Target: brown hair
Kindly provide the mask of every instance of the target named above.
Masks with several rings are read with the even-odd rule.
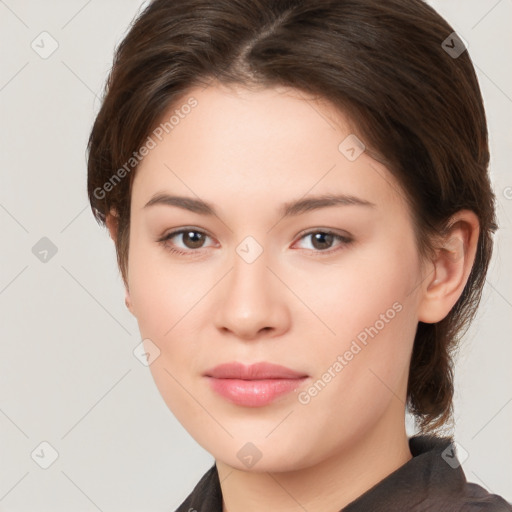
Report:
[[[494,206],[495,200],[487,173],[489,155],[485,114],[480,90],[471,60],[447,22],[421,0],[154,0],[136,19],[132,28],[117,49],[102,104],[91,133],[88,148],[88,195],[95,217],[101,224],[112,209],[117,213],[118,231],[116,246],[118,262],[125,284],[127,276],[131,187],[137,163],[132,162],[133,172],[126,166],[167,110],[183,99],[192,88],[213,82],[259,87],[288,86],[328,101],[349,116],[371,155],[385,163],[401,185],[413,215],[420,255],[431,255],[436,234],[445,233],[450,216],[462,209],[473,210],[481,223],[475,263],[461,297],[446,318],[435,324],[418,323],[408,381],[408,407],[416,416],[423,432],[435,430],[452,417],[453,378],[452,356],[464,331],[476,313],[492,251],[492,233],[497,229]]]

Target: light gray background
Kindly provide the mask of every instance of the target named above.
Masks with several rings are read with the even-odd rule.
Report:
[[[116,44],[121,40],[141,5],[140,0],[67,0],[55,1],[0,0],[0,133],[1,148],[0,225],[0,319],[3,355],[0,359],[0,511],[174,511],[214,460],[188,436],[165,406],[148,371],[131,353],[140,342],[136,321],[125,308],[123,287],[116,265],[114,247],[107,234],[94,222],[86,197],[86,143]],[[492,156],[491,174],[498,200],[498,212],[501,228],[478,319],[467,334],[456,368],[456,439],[470,455],[462,464],[469,479],[512,501],[512,380],[510,376],[512,358],[511,327],[512,306],[511,265],[512,174],[511,170],[512,80],[511,53],[512,0],[439,0],[431,2],[467,42],[479,77],[487,108]],[[46,30],[60,45],[48,59],[41,58],[30,46]],[[31,251],[42,237],[48,237],[59,251],[44,264]],[[51,451],[38,445],[45,440],[58,452],[58,460],[44,470],[31,457],[41,462]]]

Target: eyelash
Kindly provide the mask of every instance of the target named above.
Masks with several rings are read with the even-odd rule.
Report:
[[[194,257],[203,247],[196,249],[190,249],[186,251],[180,250],[173,247],[169,244],[169,241],[176,236],[185,233],[198,233],[209,238],[208,234],[201,230],[193,228],[184,228],[168,233],[156,241],[163,245],[165,249],[174,254],[180,255],[181,256]],[[320,233],[322,234],[331,235],[342,244],[334,249],[321,250],[301,249],[312,252],[316,256],[330,255],[343,249],[354,241],[353,239],[347,236],[340,235],[340,234],[328,229],[323,230],[319,229],[311,230],[300,234],[299,240],[311,235]]]

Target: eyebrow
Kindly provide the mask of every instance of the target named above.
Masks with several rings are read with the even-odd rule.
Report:
[[[334,206],[346,206],[351,205],[368,207],[372,208],[376,206],[374,203],[357,197],[352,195],[340,194],[325,194],[296,200],[289,202],[283,204],[280,211],[282,217],[296,216],[311,211]],[[213,205],[200,199],[182,196],[171,195],[164,193],[157,193],[145,204],[144,208],[157,205],[175,206],[201,215],[212,216],[218,216],[216,211]]]

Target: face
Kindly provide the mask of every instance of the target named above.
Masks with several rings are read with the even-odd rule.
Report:
[[[291,89],[277,88],[254,91],[215,85],[191,91],[182,104],[193,98],[194,108],[182,108],[172,129],[157,131],[156,143],[141,162],[133,181],[128,272],[129,296],[147,351],[157,356],[149,366],[157,386],[168,407],[187,430],[215,458],[241,470],[250,468],[248,456],[261,457],[254,466],[257,471],[282,471],[310,466],[348,449],[384,428],[403,428],[408,369],[417,322],[422,266],[415,242],[412,220],[401,189],[388,170],[360,149],[346,118],[324,102],[314,101]],[[170,119],[178,104],[163,118]]]

